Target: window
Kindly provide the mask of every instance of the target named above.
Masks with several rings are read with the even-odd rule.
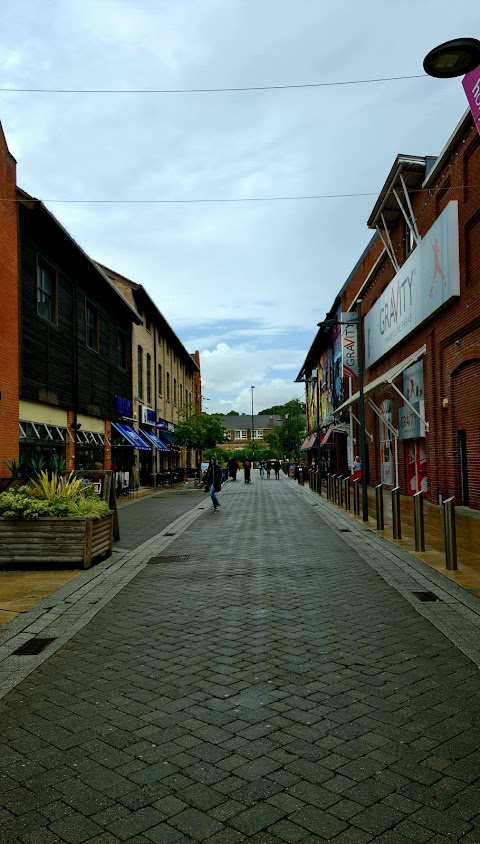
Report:
[[[166,343],[166,353],[168,357],[170,353],[170,349],[168,343]]]
[[[174,378],[173,383],[173,402],[176,407],[177,404],[177,382],[176,378]]]
[[[147,352],[146,359],[146,389],[147,393],[146,397],[147,405],[151,405],[152,396],[151,393],[151,355]]]
[[[143,349],[139,344],[138,349],[137,369],[138,391],[138,397],[143,400]]]
[[[150,319],[146,314],[145,316],[145,327],[146,329],[150,334],[151,330],[151,323]]]
[[[98,311],[88,300],[86,303],[86,344],[89,349],[96,351],[98,351]]]
[[[122,330],[118,329],[117,332],[117,366],[121,369],[126,370],[126,336]]]
[[[234,435],[235,440],[246,439],[247,439],[247,430],[235,430]]]
[[[166,374],[166,400],[170,402],[170,374],[168,371]]]
[[[183,386],[181,383],[179,386],[179,401],[180,407],[183,407]]]
[[[38,315],[52,323],[57,323],[57,279],[55,269],[41,258],[39,258],[37,268],[37,311]]]
[[[252,439],[263,439],[263,430],[252,430]]]
[[[162,397],[163,382],[163,378],[162,365],[158,363],[158,374],[157,378],[158,382],[158,395]]]

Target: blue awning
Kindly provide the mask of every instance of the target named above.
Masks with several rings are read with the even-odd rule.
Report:
[[[134,447],[140,450],[151,450],[151,447],[135,429],[128,425],[112,421],[111,423],[113,427],[117,429],[128,442]]]
[[[168,452],[169,450],[163,441],[155,434],[142,428],[141,434],[145,437],[158,449],[162,451]]]
[[[174,435],[163,431],[161,431],[161,436],[163,440],[167,443],[172,444],[174,441]]]

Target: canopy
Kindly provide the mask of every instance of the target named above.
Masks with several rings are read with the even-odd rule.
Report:
[[[146,442],[140,434],[134,429],[131,426],[112,421],[111,424],[134,448],[141,450],[150,450],[151,448],[150,444]]]
[[[154,445],[158,450],[168,452],[169,450],[163,441],[155,434],[142,428],[141,434],[145,437]]]

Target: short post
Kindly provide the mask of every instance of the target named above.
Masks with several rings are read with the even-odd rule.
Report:
[[[333,486],[333,501],[336,505],[337,501],[337,476],[333,474],[332,478]]]
[[[443,501],[444,523],[445,553],[447,570],[457,570],[457,558],[456,535],[455,513],[454,496]]]
[[[345,508],[348,512],[351,508],[350,493],[350,487],[349,478],[345,478],[343,482],[344,484],[344,496]]]
[[[384,530],[384,517],[383,494],[383,484],[381,483],[375,487],[376,501],[376,512],[377,530]]]
[[[360,495],[359,497],[360,482],[358,478],[355,478],[353,483],[354,497],[354,515],[360,515]]]
[[[423,496],[422,492],[418,492],[413,495],[414,503],[414,523],[415,545],[415,549],[417,552],[421,552],[425,551],[424,530]]]
[[[343,478],[340,474],[338,477],[338,490],[339,494],[338,499],[339,506],[343,507],[344,503],[343,494]]]
[[[327,500],[330,500],[331,496],[331,490],[330,477],[331,477],[329,473],[327,473],[325,477],[326,483],[326,494]]]
[[[401,539],[401,519],[400,496],[400,487],[397,487],[391,490],[392,500],[392,511],[393,533],[393,539]]]
[[[322,480],[320,468],[317,468],[317,487],[316,487],[318,495],[322,495]]]

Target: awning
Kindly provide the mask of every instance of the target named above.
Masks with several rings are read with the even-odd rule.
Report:
[[[307,450],[313,447],[314,444],[316,440],[316,434],[311,434],[306,437],[303,443],[300,447],[300,450]]]
[[[174,440],[174,435],[166,432],[162,430],[160,433],[161,436],[164,441],[169,444],[173,444]]]
[[[334,425],[330,424],[327,429],[322,435],[320,442],[321,446],[326,444],[332,433],[334,429]]]
[[[383,374],[364,386],[364,398],[384,384],[392,383],[401,373],[425,354],[426,350],[426,346],[423,347],[399,363]],[[357,391],[338,407],[334,411],[335,415],[343,412],[359,400],[359,391]]]
[[[155,434],[149,431],[142,429],[141,431],[142,435],[148,439],[158,450],[168,452],[169,450],[162,440]]]
[[[151,448],[150,444],[146,442],[138,432],[130,426],[120,423],[111,421],[111,425],[135,448],[142,450],[150,450]]]

